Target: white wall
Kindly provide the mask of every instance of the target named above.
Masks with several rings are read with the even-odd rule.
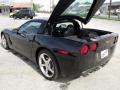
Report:
[[[37,1],[39,4],[45,6],[41,8],[43,11],[50,11],[50,0],[34,0],[36,4]],[[60,0],[54,0],[54,4],[56,5],[56,3]],[[52,0],[51,0],[51,4],[52,2]]]
[[[33,0],[12,0],[15,2],[31,2]]]
[[[14,0],[0,0],[0,5],[4,5],[2,4],[10,6],[12,5],[12,1]]]
[[[12,0],[15,2],[29,2],[33,1],[34,3],[39,4],[45,7],[41,8],[43,11],[50,11],[50,0]],[[55,5],[59,0],[54,0]],[[51,1],[52,1],[53,0],[51,0]]]

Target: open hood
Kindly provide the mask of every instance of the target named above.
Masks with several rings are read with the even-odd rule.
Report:
[[[50,17],[49,22],[51,23],[60,18],[71,18],[76,19],[80,21],[85,24],[87,24],[94,15],[104,2],[106,0],[60,0],[54,10]]]

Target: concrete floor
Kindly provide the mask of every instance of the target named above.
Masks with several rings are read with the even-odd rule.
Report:
[[[53,81],[49,81],[43,78],[40,74],[38,70],[33,63],[28,60],[22,56],[18,54],[13,51],[8,51],[4,50],[0,45],[0,90],[120,90],[120,49],[120,39],[118,44],[114,55],[110,62],[104,67],[97,71],[92,73],[86,77],[81,77],[68,82],[61,82]],[[86,26],[85,27],[101,29],[119,33],[120,36],[120,21],[111,21],[95,19],[92,19],[90,23]],[[21,25],[23,23],[27,21],[25,20],[15,20],[5,17],[0,17],[0,31],[5,28],[14,28]],[[42,16],[44,16],[43,14]]]

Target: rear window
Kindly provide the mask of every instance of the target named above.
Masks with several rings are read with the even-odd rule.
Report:
[[[84,18],[86,18],[92,5],[93,1],[94,0],[76,0],[61,14],[64,15],[69,15],[78,16]]]

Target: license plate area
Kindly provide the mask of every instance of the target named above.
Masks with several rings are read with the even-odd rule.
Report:
[[[103,59],[107,57],[108,55],[108,49],[101,51],[101,59]]]

